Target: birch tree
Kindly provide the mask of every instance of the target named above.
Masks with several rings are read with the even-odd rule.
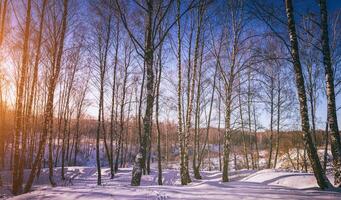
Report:
[[[25,23],[25,27],[23,43],[22,63],[20,67],[20,77],[17,90],[16,108],[15,115],[15,127],[14,144],[13,173],[12,178],[13,182],[12,187],[12,194],[16,195],[21,192],[22,182],[22,175],[19,171],[21,167],[19,166],[20,160],[20,151],[19,147],[21,139],[26,137],[23,135],[27,133],[22,134],[22,126],[24,122],[24,87],[26,83],[27,79],[28,70],[29,52],[28,48],[29,48],[30,25],[31,21],[31,0],[27,0],[27,6]]]
[[[63,0],[63,11],[61,21],[61,30],[58,42],[55,41],[57,45],[56,45],[54,50],[52,51],[55,58],[51,64],[51,73],[48,80],[48,91],[46,105],[44,113],[44,119],[42,137],[39,143],[38,151],[34,162],[27,182],[24,189],[24,192],[29,192],[32,186],[34,180],[36,176],[37,169],[41,162],[45,147],[47,136],[49,136],[49,179],[52,186],[55,186],[56,184],[53,179],[53,171],[52,148],[53,114],[53,108],[54,96],[55,90],[61,67],[61,62],[64,49],[64,42],[67,29],[68,15],[68,9],[69,5],[68,0]]]
[[[143,135],[141,138],[139,151],[135,159],[133,168],[131,186],[139,186],[140,184],[142,173],[146,163],[146,159],[147,147],[151,133],[152,118],[154,99],[154,72],[153,68],[154,60],[154,53],[160,46],[173,26],[175,25],[176,21],[171,22],[169,26],[165,28],[163,35],[156,40],[156,36],[162,23],[170,12],[172,6],[175,0],[156,2],[153,0],[147,0],[141,4],[135,1],[138,7],[138,9],[142,11],[145,21],[144,20],[145,27],[144,44],[138,40],[137,35],[132,32],[131,28],[127,22],[127,18],[123,10],[122,3],[116,0],[116,5],[122,22],[128,34],[134,45],[137,52],[142,58],[144,62],[146,73],[146,106],[143,121]],[[181,14],[181,16],[183,15],[192,8],[194,1],[191,1],[189,5]],[[161,17],[156,17],[160,11],[163,6],[163,12]]]
[[[323,189],[331,188],[332,186],[324,173],[323,169],[318,157],[316,148],[313,142],[312,136],[310,130],[309,120],[307,106],[307,102],[305,85],[299,55],[299,50],[296,31],[292,1],[290,0],[285,0],[286,12],[287,16],[289,39],[290,37],[290,48],[295,74],[296,84],[299,100],[300,109],[301,123],[304,139],[305,145],[307,145],[307,149],[309,158],[315,177],[320,188]]]
[[[330,131],[331,135],[331,148],[333,159],[334,183],[336,187],[341,187],[341,147],[340,136],[338,126],[337,116],[336,109],[334,85],[334,78],[331,60],[329,41],[328,30],[328,15],[327,11],[326,0],[319,0],[320,7],[321,21],[321,27],[322,37],[321,35],[322,46],[323,62],[325,70],[326,87],[327,97],[327,113],[328,113],[327,117]]]

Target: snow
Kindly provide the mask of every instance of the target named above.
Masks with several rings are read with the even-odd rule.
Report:
[[[262,170],[242,179],[241,181],[245,182],[264,183],[262,184],[281,186],[298,189],[302,189],[317,188],[318,186],[315,178],[313,174],[310,173],[292,172],[280,170],[266,169],[268,170]],[[332,183],[333,182],[333,178],[332,176],[328,177]]]
[[[142,185],[138,187],[130,186],[131,172],[131,168],[121,168],[112,181],[110,178],[109,168],[102,168],[102,179],[103,185],[99,186],[96,185],[97,177],[97,172],[95,167],[67,167],[67,177],[76,177],[71,181],[62,182],[58,179],[58,187],[51,188],[48,183],[48,170],[44,169],[40,178],[35,184],[33,192],[10,198],[14,200],[23,200],[30,199],[34,200],[49,199],[61,199],[65,200],[82,199],[99,199],[103,200],[108,199],[129,199],[133,200],[142,199],[153,199],[157,200],[174,199],[244,199],[341,199],[341,193],[330,191],[321,191],[316,188],[316,182],[312,174],[282,171],[276,170],[266,170],[258,171],[246,170],[232,171],[229,176],[231,181],[227,183],[221,183],[221,172],[217,171],[202,171],[203,180],[195,180],[187,186],[181,186],[179,179],[179,171],[174,169],[166,169],[163,173],[163,186],[157,186],[157,171],[153,169],[151,174],[142,177]],[[60,169],[56,168],[56,178],[60,174]]]

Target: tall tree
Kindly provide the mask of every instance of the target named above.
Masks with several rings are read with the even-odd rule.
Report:
[[[26,83],[27,79],[28,70],[29,52],[29,38],[30,34],[31,12],[31,0],[27,0],[27,7],[26,12],[25,27],[23,43],[22,63],[20,67],[20,77],[17,89],[16,109],[15,114],[15,124],[14,147],[13,169],[12,182],[12,190],[13,194],[17,195],[20,191],[22,186],[22,177],[18,176],[23,174],[19,173],[20,168],[20,151],[19,146],[21,140],[24,144],[26,142],[20,139],[25,137],[21,134],[22,130],[22,125],[26,122],[23,121],[24,117],[24,87]]]
[[[185,173],[184,162],[184,151],[183,147],[184,141],[183,124],[182,113],[182,74],[181,53],[181,25],[180,14],[181,4],[180,0],[177,0],[177,42],[178,46],[177,53],[177,66],[178,76],[177,97],[177,109],[178,125],[178,129],[177,131],[179,140],[180,154],[180,168],[181,184],[183,185],[187,185],[186,172]]]
[[[228,14],[229,19],[226,25],[232,28],[228,29],[223,29],[224,33],[229,35],[224,38],[232,45],[228,46],[228,51],[227,55],[229,59],[228,67],[224,67],[222,62],[219,65],[219,69],[223,82],[223,89],[225,109],[225,123],[223,153],[223,163],[222,182],[228,182],[229,180],[228,174],[229,158],[232,143],[231,138],[232,128],[231,123],[231,119],[233,108],[233,100],[236,74],[243,69],[241,68],[246,65],[248,58],[242,58],[243,55],[247,55],[247,52],[242,52],[243,46],[249,38],[243,39],[242,34],[245,29],[246,20],[244,6],[244,1],[235,0],[227,2]],[[239,61],[244,60],[243,63]]]
[[[338,126],[337,116],[336,109],[334,85],[334,77],[332,65],[331,60],[329,43],[328,28],[328,15],[327,11],[326,0],[320,0],[319,3],[320,3],[321,25],[322,34],[321,38],[322,44],[323,62],[325,70],[326,85],[327,97],[327,113],[328,113],[327,117],[331,135],[331,148],[333,159],[334,183],[336,187],[341,187],[341,147],[340,136]]]
[[[160,88],[161,80],[163,65],[162,55],[163,51],[162,44],[159,49],[158,56],[158,63],[157,75],[156,95],[155,115],[157,134],[157,142],[158,162],[158,184],[160,185],[164,184],[162,182],[162,164],[161,145],[161,130],[159,121],[160,105]],[[162,34],[161,31],[160,34]]]
[[[58,81],[61,68],[62,64],[62,56],[64,52],[64,42],[66,35],[68,16],[68,0],[64,0],[63,3],[63,12],[62,17],[60,37],[58,42],[59,42],[55,50],[56,54],[55,60],[51,62],[52,66],[52,72],[51,77],[49,81],[48,90],[48,94],[46,106],[46,110],[44,114],[45,117],[44,122],[44,129],[48,132],[49,138],[49,154],[48,158],[49,162],[49,180],[52,186],[55,186],[56,184],[53,178],[53,160],[52,156],[53,152],[52,146],[53,140],[52,142],[53,136],[53,115],[54,95],[56,86]]]
[[[191,126],[192,117],[193,105],[195,91],[196,81],[198,79],[197,75],[198,71],[198,66],[200,66],[200,45],[202,37],[202,29],[205,7],[205,1],[201,0],[199,4],[198,9],[197,15],[198,19],[197,26],[195,42],[194,53],[193,68],[189,70],[193,73],[189,80],[188,81],[189,85],[187,86],[188,88],[187,101],[187,107],[185,119],[184,142],[183,146],[184,150],[183,149],[184,161],[184,171],[186,175],[187,183],[190,183],[191,181],[189,173],[188,156],[188,150],[189,138]],[[189,68],[191,67],[190,65]]]
[[[64,117],[64,125],[62,139],[62,150],[61,165],[62,163],[61,170],[61,174],[62,180],[65,180],[65,162],[68,160],[70,135],[70,128],[68,128],[68,124],[72,123],[71,122],[72,110],[70,103],[71,105],[71,94],[73,91],[74,86],[75,82],[75,77],[77,70],[78,72],[80,57],[80,52],[81,50],[77,43],[76,45],[74,45],[72,49],[73,49],[67,59],[65,72],[66,76],[65,78],[66,83],[66,87],[64,88],[65,94],[65,109],[63,119]],[[69,162],[66,163],[69,164]]]
[[[127,18],[123,12],[122,5],[119,0],[115,0],[116,4],[123,24],[136,49],[137,52],[143,59],[146,72],[146,104],[143,122],[143,135],[141,138],[139,151],[135,158],[132,174],[131,186],[139,186],[141,181],[142,171],[145,166],[148,143],[151,133],[152,119],[154,99],[154,72],[153,68],[154,60],[154,51],[159,48],[171,29],[176,24],[176,20],[172,22],[166,27],[161,37],[159,37],[157,41],[155,40],[160,26],[170,12],[174,0],[164,1],[157,2],[153,0],[145,0],[144,4],[135,1],[141,11],[142,10],[144,18],[144,45],[137,39],[136,34],[133,34],[127,22]],[[191,9],[194,3],[194,0],[192,0],[187,8],[181,14],[182,17],[187,11]],[[162,7],[163,9],[162,16],[158,17]]]
[[[118,169],[114,168],[113,157],[113,147],[114,133],[116,130],[114,122],[115,122],[114,112],[115,110],[115,96],[116,90],[115,92],[116,86],[117,69],[118,61],[119,42],[120,36],[120,29],[119,18],[117,18],[116,27],[115,49],[114,62],[113,74],[112,93],[111,107],[110,126],[110,164],[109,162],[110,166],[111,179],[115,178],[114,177],[114,173]]]
[[[294,68],[296,84],[299,100],[300,109],[301,123],[304,139],[305,145],[307,145],[307,149],[309,158],[315,177],[320,188],[323,189],[331,188],[332,186],[326,176],[324,172],[321,164],[318,157],[316,148],[313,142],[312,136],[310,131],[308,111],[307,106],[307,102],[305,86],[299,54],[299,50],[296,31],[294,16],[294,12],[292,2],[291,0],[285,0],[286,12],[287,17],[289,38],[290,38],[292,60]]]
[[[24,192],[29,192],[32,186],[33,182],[35,178],[38,167],[41,163],[44,152],[47,137],[49,134],[49,179],[52,186],[56,185],[53,179],[52,147],[53,117],[53,110],[54,94],[59,75],[60,70],[61,66],[61,62],[64,49],[64,42],[67,29],[68,15],[68,0],[63,0],[63,11],[61,23],[61,30],[59,38],[59,43],[55,50],[56,59],[51,63],[51,73],[48,80],[48,90],[47,99],[44,112],[44,118],[42,135],[41,139],[39,143],[38,151],[34,162],[27,182],[25,186]]]
[[[30,127],[33,125],[32,114],[34,96],[36,95],[38,76],[38,66],[40,62],[41,46],[42,40],[42,36],[44,21],[45,12],[47,3],[47,0],[43,0],[42,7],[39,25],[38,38],[34,61],[33,72],[33,78],[30,91],[26,108],[25,119],[26,123],[23,123],[24,128],[23,129],[22,146],[21,157],[19,166],[18,185],[22,185],[23,180],[24,166],[25,166],[27,145],[26,141],[28,137]]]
[[[148,137],[149,138],[151,134],[152,115],[153,111],[154,95],[153,89],[154,81],[154,77],[153,64],[154,60],[153,35],[153,26],[154,4],[153,0],[147,1],[146,24],[146,33],[144,53],[144,63],[145,61],[147,79],[146,84],[146,95],[147,99],[144,119],[143,120],[144,131],[144,135],[141,139],[141,143],[139,152],[136,158],[132,178],[131,185],[135,186],[140,185],[140,181],[142,173],[141,168],[143,166],[145,166]]]
[[[120,115],[119,130],[119,134],[117,140],[117,146],[118,148],[116,152],[116,157],[115,170],[117,170],[118,166],[119,158],[121,155],[121,168],[123,164],[123,147],[124,127],[125,123],[124,121],[125,115],[124,111],[125,111],[126,98],[127,94],[127,89],[126,84],[127,86],[128,73],[128,69],[131,64],[131,57],[132,51],[130,43],[129,42],[126,46],[125,44],[124,57],[123,75],[122,90],[121,97],[122,97],[120,105]]]
[[[96,12],[98,20],[95,24],[96,29],[95,34],[97,48],[96,53],[98,59],[97,62],[99,77],[99,90],[98,109],[98,113],[96,135],[96,154],[97,176],[97,185],[101,185],[101,173],[100,150],[100,145],[101,133],[103,134],[103,138],[104,144],[108,158],[110,164],[110,154],[108,151],[105,129],[104,120],[105,122],[104,115],[104,97],[105,81],[107,73],[108,67],[108,56],[110,47],[110,43],[112,31],[111,29],[112,17],[111,13],[108,14],[106,11],[111,12],[105,9],[108,6],[106,1],[98,3],[92,5]],[[104,12],[107,15],[103,15]]]

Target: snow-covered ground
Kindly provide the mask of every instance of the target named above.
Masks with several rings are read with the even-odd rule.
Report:
[[[321,191],[317,189],[316,181],[312,174],[306,173],[298,173],[275,170],[263,170],[258,172],[249,170],[241,170],[230,173],[231,182],[225,183],[221,183],[221,172],[217,171],[206,171],[202,172],[203,180],[195,180],[190,184],[186,186],[180,186],[179,173],[177,169],[168,169],[163,172],[163,186],[157,186],[157,174],[154,169],[151,175],[142,176],[142,186],[136,187],[130,186],[131,172],[131,168],[121,168],[113,180],[109,179],[109,168],[102,168],[102,174],[103,182],[102,186],[96,186],[97,176],[96,167],[69,167],[67,173],[67,177],[74,177],[72,181],[63,181],[57,180],[60,186],[52,188],[49,186],[47,176],[48,171],[45,168],[39,179],[35,184],[34,190],[30,193],[10,198],[16,200],[32,199],[36,200],[45,199],[61,199],[65,200],[72,199],[115,199],[119,200],[124,199],[130,199],[134,200],[145,199],[153,199],[157,200],[170,199],[265,199],[341,199],[341,193],[330,191]],[[7,183],[10,174],[3,173],[3,178]],[[56,177],[59,177],[60,169],[56,169]]]

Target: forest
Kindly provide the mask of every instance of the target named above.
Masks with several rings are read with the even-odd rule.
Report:
[[[201,199],[341,199],[341,142],[339,129],[341,108],[341,1],[335,0],[101,0],[0,0],[0,198],[12,199],[194,199],[200,195]]]

